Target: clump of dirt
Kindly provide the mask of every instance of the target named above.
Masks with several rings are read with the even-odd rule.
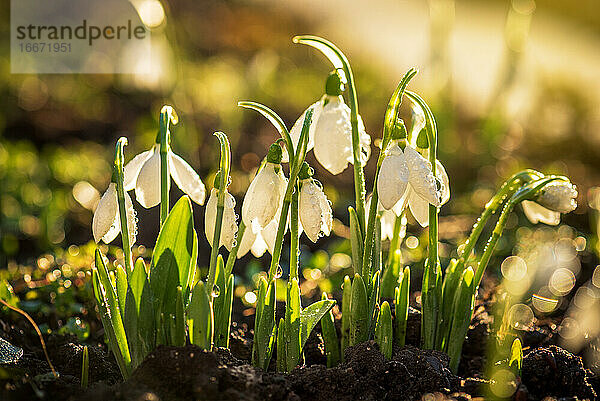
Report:
[[[547,396],[560,397],[571,397],[575,396],[581,399],[596,399],[596,394],[593,387],[588,381],[588,375],[582,361],[581,357],[576,356],[561,348],[553,345],[546,348],[537,348],[528,353],[523,359],[522,380],[528,391],[531,399],[541,399]]]
[[[181,348],[162,346],[148,356],[128,381],[113,387],[97,385],[81,396],[82,400],[130,400],[149,399],[150,394],[159,399],[176,400],[202,399],[219,400],[358,400],[419,400],[422,394],[432,392],[448,393],[458,388],[459,379],[448,371],[449,358],[441,352],[420,349],[410,346],[395,349],[391,361],[386,361],[374,341],[347,348],[345,362],[330,370],[322,365],[314,365],[298,368],[287,375],[271,372],[265,372],[237,359],[227,349],[218,349],[214,352],[206,352],[194,346]]]

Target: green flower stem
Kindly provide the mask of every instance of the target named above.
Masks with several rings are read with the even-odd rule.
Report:
[[[117,196],[121,229],[122,242],[124,254],[125,265],[128,276],[132,270],[132,261],[131,246],[129,242],[128,222],[126,208],[124,185],[124,172],[123,174],[124,162],[123,149],[128,143],[127,138],[121,137],[117,142],[116,147],[114,164],[113,181],[116,185]]]
[[[374,180],[371,201],[369,210],[367,228],[362,261],[362,271],[363,279],[367,280],[365,274],[369,271],[372,255],[375,219],[378,202],[377,183],[380,168],[386,156],[386,151],[392,139],[393,128],[395,123],[405,90],[409,82],[417,73],[417,69],[411,68],[403,77],[396,88],[389,101],[384,118],[384,126],[382,138],[382,142],[377,162],[376,172]]]
[[[225,277],[229,277],[233,270],[233,269],[241,243],[246,227],[243,221],[240,218],[240,223],[238,227],[237,237],[235,245],[230,252],[226,263],[225,272]]]
[[[550,176],[545,177],[533,182],[527,186],[521,188],[513,195],[505,205],[491,235],[486,244],[482,255],[477,264],[477,268],[475,272],[474,291],[476,291],[482,279],[483,275],[499,239],[506,225],[509,216],[515,206],[524,200],[534,199],[538,192],[550,182],[558,180],[566,180],[566,177]]]
[[[402,242],[404,238],[406,231],[405,227],[406,227],[407,222],[405,209],[401,214],[401,215],[396,217],[393,232],[393,236],[390,242],[388,257],[386,265],[389,267],[392,263],[394,258],[394,253],[399,249]],[[405,233],[402,236],[401,233]]]
[[[289,281],[295,278],[298,279],[299,259],[299,226],[298,222],[299,216],[299,198],[300,184],[297,184],[295,190],[292,195],[290,226],[291,233],[290,246],[290,268]]]
[[[485,225],[489,219],[498,209],[506,199],[513,195],[518,188],[534,179],[543,177],[541,174],[534,170],[524,170],[515,174],[503,183],[500,189],[488,203],[484,211],[473,227],[471,233],[464,246],[459,258],[459,265],[456,267],[464,267],[465,262],[468,260],[481,233]],[[462,269],[458,274],[462,274]]]
[[[280,216],[277,234],[270,266],[269,271],[269,281],[274,279],[279,263],[287,219],[290,206],[300,168],[305,158],[308,141],[308,134],[314,110],[311,107],[306,113],[296,155],[292,165]]]
[[[361,233],[364,238],[365,230],[365,183],[363,167],[361,160],[360,137],[358,127],[358,102],[356,88],[352,71],[349,61],[342,51],[332,43],[325,39],[316,36],[306,35],[293,37],[293,42],[308,45],[316,48],[322,52],[332,63],[336,69],[343,69],[348,89],[349,106],[351,111],[350,118],[352,133],[353,161],[356,209],[360,224]]]
[[[159,120],[160,131],[159,132],[161,178],[161,193],[160,216],[161,227],[167,217],[169,210],[169,183],[170,177],[168,163],[168,155],[170,144],[170,131],[169,129],[170,123],[177,124],[179,118],[171,106],[166,105],[162,107]]]
[[[435,341],[439,323],[438,318],[439,307],[441,303],[441,271],[438,254],[438,208],[431,204],[429,206],[429,236],[428,257],[424,269],[422,291],[422,304],[423,306],[421,335],[424,349],[433,349],[435,345]],[[421,108],[425,117],[426,129],[429,145],[429,158],[433,175],[436,176],[437,142],[437,129],[435,119],[430,109],[424,100],[414,92],[406,91],[406,95],[416,104]]]
[[[214,285],[216,269],[217,259],[219,252],[220,239],[224,209],[225,196],[227,189],[229,179],[230,165],[230,159],[231,159],[229,142],[227,136],[221,132],[215,132],[214,135],[220,140],[220,152],[221,154],[219,175],[220,179],[218,191],[216,218],[215,223],[209,268],[209,272],[207,280],[207,290],[212,291]]]

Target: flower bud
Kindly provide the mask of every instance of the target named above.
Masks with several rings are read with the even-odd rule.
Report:
[[[567,213],[573,211],[577,206],[576,200],[578,193],[574,185],[565,181],[553,181],[542,189],[536,200],[540,205],[550,210],[562,213]]]

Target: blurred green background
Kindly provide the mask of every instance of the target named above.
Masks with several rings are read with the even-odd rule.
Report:
[[[290,41],[295,34],[310,33],[329,38],[346,52],[354,68],[362,117],[374,141],[380,137],[385,104],[406,68],[417,66],[421,72],[411,85],[431,103],[440,129],[440,157],[450,175],[452,200],[442,208],[441,237],[448,245],[462,242],[473,221],[503,178],[526,166],[548,173],[567,174],[579,188],[578,209],[562,221],[588,236],[588,249],[595,249],[597,194],[600,159],[600,52],[600,13],[595,0],[579,1],[576,7],[557,0],[473,1],[436,0],[347,2],[339,1],[176,1],[145,0],[132,2],[152,32],[153,59],[139,64],[140,74],[106,75],[10,75],[10,57],[0,58],[0,259],[3,264],[31,264],[41,254],[90,243],[92,210],[108,184],[115,140],[122,135],[129,137],[126,159],[152,146],[161,105],[172,104],[181,118],[173,133],[173,149],[189,162],[211,188],[219,151],[212,131],[225,131],[232,142],[233,164],[231,191],[240,203],[251,177],[277,132],[260,116],[236,107],[237,100],[257,100],[275,109],[290,126],[301,112],[322,95],[330,65],[319,53]],[[337,233],[343,236],[353,189],[351,168],[336,177],[312,162],[335,209]],[[136,206],[140,223],[138,244],[151,248],[157,233],[158,209],[147,210]],[[7,56],[9,45],[9,3],[2,1],[2,50]],[[516,239],[509,232],[501,245],[500,254],[510,254]],[[337,239],[326,239],[310,249],[341,245]],[[365,171],[371,189],[375,161],[373,156]],[[201,240],[200,263],[208,259],[208,242]],[[519,211],[510,224],[530,226]],[[197,227],[202,227],[203,209],[195,204]],[[412,224],[411,229],[418,238],[422,231]],[[172,199],[181,195],[174,187]],[[451,252],[442,246],[443,257]]]

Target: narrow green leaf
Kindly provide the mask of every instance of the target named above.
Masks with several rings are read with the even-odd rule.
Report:
[[[232,315],[231,315],[234,291],[234,276],[230,274],[224,289],[226,290],[223,301],[221,316],[217,323],[219,326],[218,335],[215,333],[215,345],[219,347],[229,348],[229,341]]]
[[[354,208],[350,207],[348,209],[350,221],[350,237],[352,252],[352,260],[355,274],[362,274],[362,267],[363,245],[363,240],[361,232],[360,224],[358,216]]]
[[[380,271],[377,271],[373,276],[370,287],[371,288],[371,292],[369,296],[369,334],[369,338],[372,338],[375,332],[375,328],[377,316],[377,305],[379,305],[380,296]]]
[[[259,282],[259,287],[256,307],[255,316],[255,332],[252,350],[252,361],[255,366],[259,366],[258,351],[258,347],[257,334],[260,323],[265,301],[268,283],[264,277],[260,277]]]
[[[382,298],[392,298],[394,295],[395,288],[399,285],[400,273],[402,266],[402,259],[401,252],[398,250],[392,253],[389,257],[389,262],[384,270],[381,280],[381,286],[380,290]]]
[[[89,375],[89,362],[88,347],[84,346],[82,354],[82,361],[81,378],[80,383],[82,388],[84,389],[88,387]]]
[[[131,370],[131,359],[124,327],[115,290],[110,280],[107,269],[104,263],[103,258],[98,248],[95,254],[95,261],[96,269],[99,274],[97,275],[99,284],[98,288],[104,297],[105,312],[111,324],[112,330],[108,330],[114,335],[112,348],[117,359],[122,359],[124,377],[129,377]],[[118,350],[119,356],[113,350]],[[109,337],[109,342],[112,340]]]
[[[336,366],[340,360],[340,349],[336,330],[334,317],[331,309],[321,320],[321,327],[327,360],[327,367],[330,368]],[[326,292],[322,293],[322,300],[328,299]]]
[[[189,292],[189,282],[193,279],[196,263],[195,256],[197,252],[197,240],[193,224],[192,209],[190,199],[184,195],[174,206],[161,228],[153,254],[149,280],[152,291],[157,301],[159,309],[166,314],[175,314],[177,286],[182,286],[185,295]]]
[[[285,325],[284,318],[280,318],[277,335],[277,356],[276,363],[278,372],[287,372],[286,363],[287,358],[286,353]]]
[[[192,292],[192,296],[189,307],[188,316],[188,328],[191,343],[198,346],[203,349],[207,350],[211,350],[212,346],[213,330],[213,316],[212,305],[206,288],[203,282],[199,281],[195,286]]]
[[[230,313],[230,306],[227,305],[227,281],[225,277],[224,264],[222,256],[218,255],[215,268],[215,284],[217,287],[218,296],[213,298],[213,305],[215,325],[214,341],[216,346],[224,346],[228,341],[228,337],[229,329],[224,322],[229,322],[230,317],[226,315]],[[221,331],[225,329],[225,333]]]
[[[384,355],[387,360],[391,359],[392,354],[393,334],[391,310],[388,302],[384,301],[381,306],[377,320],[377,324],[375,332],[375,339],[379,346],[380,350]]]
[[[342,304],[341,347],[341,353],[342,361],[344,360],[346,347],[350,346],[351,310],[352,290],[352,284],[350,278],[346,275],[344,279],[343,287]]]
[[[265,370],[267,370],[271,357],[277,329],[275,322],[275,280],[271,280],[266,288],[266,292],[264,298],[264,302],[260,316],[260,320],[256,329],[255,327],[255,341],[257,345],[257,358],[258,366]]]
[[[437,348],[444,351],[447,349],[447,345],[448,337],[450,333],[451,323],[453,315],[453,311],[454,297],[459,284],[462,273],[463,273],[464,263],[454,258],[449,263],[446,269],[446,273],[443,280],[442,291],[442,298],[440,314],[440,325],[438,333],[437,344]]]
[[[473,312],[474,302],[474,270],[470,267],[463,272],[458,289],[455,295],[454,306],[454,314],[448,344],[448,354],[450,357],[450,370],[456,374],[460,360],[463,345]]]
[[[404,270],[401,281],[400,286],[396,288],[395,295],[395,340],[398,346],[403,347],[405,344],[407,321],[408,317],[410,289],[410,269],[407,265]]]
[[[178,286],[177,289],[176,310],[175,319],[175,329],[174,346],[186,346],[186,335],[185,328],[186,322],[184,308],[183,290],[181,286]]]
[[[327,314],[335,304],[335,301],[327,299],[315,302],[302,310],[300,314],[300,324],[301,346],[303,350],[306,342],[312,331],[321,318]]]
[[[350,319],[350,340],[348,344],[352,346],[367,341],[369,336],[369,312],[370,312],[367,299],[366,288],[363,279],[359,274],[356,274],[352,283],[352,295]]]
[[[293,278],[288,282],[286,298],[285,332],[286,342],[285,341],[286,353],[286,371],[291,371],[297,366],[300,360],[301,348],[301,337],[300,333],[301,329],[301,305],[300,290],[297,278]]]
[[[436,344],[436,334],[439,323],[439,313],[441,293],[441,270],[439,266],[439,262],[433,263],[426,259],[424,267],[422,286],[422,296],[421,335],[422,345],[424,349],[434,349]]]
[[[121,314],[121,317],[124,321],[125,315],[125,309],[127,289],[128,288],[127,275],[123,267],[119,265],[116,269],[116,292],[119,305],[119,309]]]

